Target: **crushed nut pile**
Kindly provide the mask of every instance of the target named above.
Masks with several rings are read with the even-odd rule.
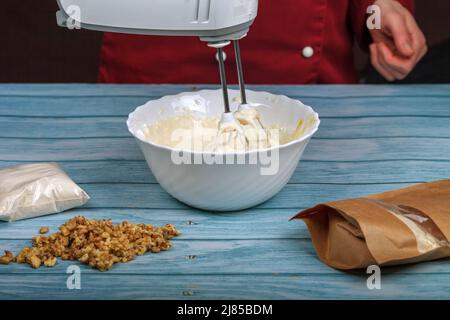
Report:
[[[114,225],[111,220],[92,220],[79,216],[68,221],[60,227],[58,232],[48,236],[38,235],[32,239],[32,247],[25,247],[15,258],[10,251],[5,251],[5,255],[0,258],[0,264],[8,264],[12,262],[29,264],[34,268],[39,268],[42,264],[48,267],[52,267],[57,263],[57,256],[64,260],[77,260],[101,271],[108,271],[114,263],[125,262],[132,260],[138,255],[142,255],[149,251],[153,253],[168,250],[171,246],[170,239],[181,234],[173,225],[169,224],[162,227],[155,227],[147,224],[132,224],[125,221]]]
[[[14,257],[11,251],[9,251],[5,250],[5,254],[4,255],[0,257],[0,264],[2,264],[6,265],[13,261],[14,259]]]

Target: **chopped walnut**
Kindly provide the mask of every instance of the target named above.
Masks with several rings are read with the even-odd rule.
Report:
[[[11,251],[5,250],[4,253],[4,255],[0,257],[0,264],[7,265],[10,263],[14,260],[14,256]]]
[[[48,259],[44,260],[44,265],[47,267],[52,267],[56,264],[57,260],[57,258],[55,257],[49,257]]]
[[[41,266],[41,260],[38,256],[34,255],[32,255],[27,261],[32,267],[37,269],[38,268]]]
[[[25,263],[26,263],[28,254],[30,253],[31,249],[29,247],[26,247],[16,256],[15,261],[15,262],[20,264]]]
[[[25,247],[15,258],[16,263],[27,263],[38,269],[42,264],[48,267],[52,267],[57,263],[57,256],[63,260],[76,260],[89,265],[102,271],[108,270],[116,263],[132,261],[136,256],[142,255],[148,252],[156,253],[170,249],[171,245],[170,239],[181,234],[173,225],[169,224],[159,227],[143,224],[132,224],[126,221],[114,225],[111,220],[92,220],[79,216],[68,221],[59,227],[59,231],[48,236],[43,236],[42,233],[32,239],[32,247]]]
[[[45,234],[49,232],[49,228],[47,227],[42,227],[39,229],[39,233],[41,234]]]

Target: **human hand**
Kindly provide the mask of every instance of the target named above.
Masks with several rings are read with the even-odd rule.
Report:
[[[414,18],[410,12],[398,2],[394,0],[378,0],[373,3],[381,8],[381,29],[374,29],[369,31],[374,42],[369,46],[370,50],[371,62],[374,68],[388,81],[403,80],[414,68],[427,52],[427,46],[425,36],[418,26]]]

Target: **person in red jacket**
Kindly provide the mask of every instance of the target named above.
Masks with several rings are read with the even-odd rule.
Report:
[[[362,48],[370,51],[371,62],[375,69],[388,81],[404,79],[425,54],[427,49],[425,38],[413,17],[413,0],[260,0],[259,5],[259,13],[247,37],[241,40],[241,48],[246,82],[254,84],[302,84],[325,83],[357,83],[359,79],[353,62],[353,46],[355,39]],[[219,79],[215,51],[197,38],[191,37],[164,37],[105,33],[102,47],[98,81],[102,83],[172,83],[176,84],[189,83],[218,83]],[[369,30],[366,26],[368,6],[376,4],[381,10],[381,29]],[[237,83],[233,47],[225,48],[228,77],[231,83]]]

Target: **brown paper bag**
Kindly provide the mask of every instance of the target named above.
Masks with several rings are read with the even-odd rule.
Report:
[[[422,184],[370,196],[321,204],[299,213],[292,219],[301,219],[307,224],[314,245],[318,255],[323,262],[335,268],[342,269],[353,269],[366,267],[373,264],[382,265],[396,265],[437,259],[450,256],[450,180]]]

